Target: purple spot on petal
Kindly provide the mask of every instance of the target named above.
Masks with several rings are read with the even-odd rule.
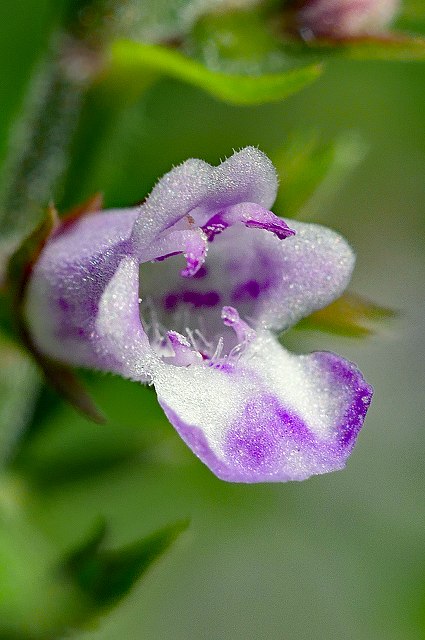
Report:
[[[120,262],[130,249],[128,241],[124,240],[100,252],[87,257],[74,265],[64,262],[61,266],[57,277],[60,284],[53,300],[46,300],[46,306],[56,307],[57,311],[55,336],[62,341],[82,343],[81,337],[88,341],[95,335],[95,322],[98,311],[99,301],[107,284],[114,274]],[[84,295],[80,295],[80,289],[75,286],[75,282],[80,282],[81,278],[84,284]]]
[[[71,306],[70,302],[68,301],[63,297],[59,297],[58,300],[58,305],[60,309],[63,312],[68,312]]]
[[[202,292],[194,290],[182,290],[184,291],[169,292],[163,299],[163,306],[166,311],[175,311],[180,303],[191,305],[194,308],[210,308],[214,307],[220,303],[220,296],[218,292],[213,290],[205,292]]]
[[[192,279],[200,279],[204,278],[208,275],[208,271],[205,265],[202,265],[198,270],[192,277],[194,278]]]
[[[205,307],[210,308],[216,306],[220,301],[220,295],[215,291],[209,291],[204,293],[196,291],[187,290],[182,292],[182,295],[181,299],[184,303],[194,305],[192,306],[196,308]]]
[[[174,311],[177,306],[179,302],[179,297],[178,295],[174,293],[170,293],[165,296],[163,300],[163,305],[166,311]]]
[[[252,298],[257,299],[260,293],[261,288],[259,282],[252,279],[237,286],[232,293],[232,299],[238,301],[245,298]]]
[[[241,417],[228,433],[225,447],[226,457],[231,464],[239,468],[242,473],[271,473],[280,466],[283,451],[288,456],[306,446],[311,446],[312,437],[307,427],[301,419],[280,406],[277,400],[272,396],[265,395],[254,398],[248,402]]]
[[[236,286],[233,291],[231,295],[233,301],[237,301],[249,299],[258,299],[261,293],[268,290],[271,285],[271,279],[264,280],[263,282],[253,279],[251,279]]]
[[[234,374],[236,369],[236,365],[235,361],[229,360],[225,360],[223,361],[218,363],[214,363],[212,364],[213,368],[218,369],[222,372],[223,372],[229,375]]]
[[[222,454],[216,453],[216,447],[210,444],[202,431],[194,425],[185,424],[172,410],[160,401],[168,417],[183,438],[193,450],[219,477],[229,481],[248,482],[303,480],[313,475],[325,473],[343,468],[361,424],[370,398],[371,390],[351,363],[337,362],[337,355],[320,353],[318,357],[319,363],[329,370],[334,366],[342,376],[349,379],[353,374],[358,394],[347,400],[348,409],[334,436],[322,438],[314,434],[309,425],[290,409],[284,406],[276,396],[266,393],[253,396],[242,409],[240,414],[227,428],[222,447]]]
[[[357,436],[362,426],[373,395],[373,388],[366,383],[361,373],[354,364],[332,353],[326,352],[316,354],[316,358],[320,363],[322,367],[330,372],[336,384],[340,386],[341,384],[347,387],[352,395],[352,399],[347,408],[337,428],[339,436],[339,443],[342,448],[350,452],[354,446]]]

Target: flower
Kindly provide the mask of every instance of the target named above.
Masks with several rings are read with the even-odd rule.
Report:
[[[303,0],[297,14],[297,21],[300,31],[306,39],[313,37],[348,38],[366,36],[382,33],[394,18],[398,10],[400,4],[399,0]]]
[[[39,351],[60,361],[109,371],[155,386],[161,406],[184,441],[217,476],[228,481],[249,482],[298,480],[344,467],[362,424],[373,392],[355,365],[331,353],[291,354],[278,342],[277,333],[293,325],[302,317],[330,303],[347,285],[354,263],[353,252],[341,236],[322,226],[297,222],[286,223],[270,211],[277,192],[277,176],[271,161],[256,148],[246,147],[216,167],[192,158],[163,176],[141,207],[93,213],[59,229],[49,240],[36,263],[27,288],[26,318],[33,341]]]

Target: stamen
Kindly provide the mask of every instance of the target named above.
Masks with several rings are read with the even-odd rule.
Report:
[[[238,342],[230,351],[229,353],[222,356],[222,351],[224,342],[221,336],[218,342],[217,347],[209,362],[210,366],[220,368],[226,365],[233,365],[245,352],[249,345],[256,338],[256,332],[245,322],[240,318],[239,314],[235,308],[228,306],[223,307],[221,316],[225,325],[230,327],[235,331]]]
[[[197,350],[193,351],[190,344],[187,339],[176,331],[168,331],[167,336],[172,348],[174,355],[170,358],[165,358],[171,363],[180,366],[188,366],[192,364],[199,364],[202,360],[202,356]]]
[[[159,322],[156,310],[150,298],[143,299],[141,318],[144,329],[152,346],[161,357],[169,357],[173,355],[167,335],[167,329]]]
[[[220,363],[220,360],[223,348],[224,340],[223,342],[223,337],[220,337],[218,341],[217,346],[211,358],[210,359],[210,366],[214,367],[218,365],[219,367]]]
[[[197,351],[199,351],[199,347],[193,334],[189,327],[185,327],[185,331],[193,348]]]
[[[199,365],[203,362],[210,367],[219,368],[234,365],[246,351],[248,347],[256,337],[256,332],[245,321],[241,319],[238,312],[234,307],[226,306],[222,308],[221,317],[225,326],[230,327],[236,334],[236,343],[228,353],[223,353],[225,341],[224,336],[220,336],[214,349],[214,342],[207,338],[208,333],[205,329],[205,319],[201,314],[197,319],[198,327],[193,329],[188,326],[191,315],[186,307],[173,314],[174,318],[173,326],[184,327],[184,336],[176,330],[169,330],[159,322],[157,311],[151,299],[145,298],[142,305],[142,322],[151,344],[160,357],[167,363],[179,366]]]
[[[231,327],[235,332],[238,340],[242,345],[247,345],[255,339],[256,333],[248,324],[241,319],[237,310],[233,307],[229,306],[225,306],[222,310],[221,317],[225,325]]]
[[[190,232],[190,234],[186,240],[186,249],[184,252],[184,256],[186,260],[186,266],[180,273],[181,277],[190,278],[196,275],[203,265],[205,261],[208,249],[207,238],[202,229],[198,228],[195,230]]]
[[[211,342],[206,340],[206,339],[199,329],[195,329],[194,334],[196,334],[199,339],[200,339],[207,349],[211,352],[213,345]]]

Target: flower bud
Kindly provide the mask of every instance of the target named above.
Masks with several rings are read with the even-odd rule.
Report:
[[[310,39],[314,37],[325,37],[339,39],[352,38],[383,33],[396,14],[400,4],[399,0],[306,0],[301,4],[296,17],[297,27],[305,39]]]

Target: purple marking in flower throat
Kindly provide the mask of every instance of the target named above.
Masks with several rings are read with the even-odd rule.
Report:
[[[240,284],[233,290],[231,295],[234,302],[249,299],[258,299],[261,293],[267,291],[271,284],[271,281],[268,279],[261,283],[257,280],[251,279],[247,281]]]
[[[220,294],[216,291],[207,291],[205,293],[193,290],[183,290],[169,293],[164,297],[163,306],[166,311],[173,311],[181,304],[191,305],[194,308],[209,308],[217,306],[220,302]]]

